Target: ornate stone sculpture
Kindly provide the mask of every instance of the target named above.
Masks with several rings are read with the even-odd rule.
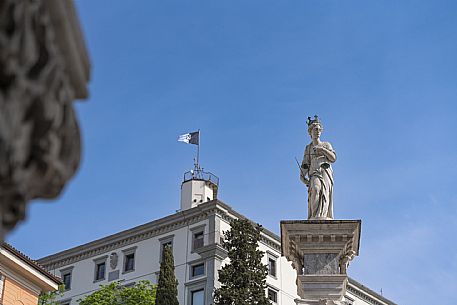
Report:
[[[74,99],[86,98],[90,65],[72,0],[0,0],[0,196],[0,239],[20,221],[25,218],[26,205],[28,201],[38,198],[52,199],[58,196],[65,185],[78,169],[80,158],[80,139],[79,128],[73,105]]]
[[[300,179],[308,188],[308,220],[281,220],[281,238],[282,254],[290,262],[297,273],[297,293],[299,297],[294,301],[298,305],[345,305],[344,299],[348,283],[347,269],[351,260],[359,254],[359,247],[361,227],[361,220],[333,220],[333,174],[331,166],[336,160],[336,155],[330,143],[321,141],[320,136],[323,129],[322,124],[316,115],[313,120],[308,116],[307,125],[312,141],[306,146],[302,163],[300,167]]]
[[[112,270],[116,269],[118,262],[118,256],[116,252],[112,252],[110,255],[110,266]]]
[[[303,183],[308,187],[308,219],[319,219],[317,220],[333,219],[333,173],[331,163],[336,162],[336,154],[329,142],[321,142],[320,137],[323,127],[317,116],[314,116],[314,120],[308,117],[307,126],[308,124],[308,132],[312,139],[311,143],[306,146],[301,167],[300,178]]]
[[[348,279],[347,274],[347,269],[350,261],[359,254],[359,248],[361,225],[361,220],[283,220],[280,225],[281,229],[281,237],[282,253],[297,271],[297,293],[301,299],[295,299],[296,305],[318,305],[323,304],[328,305],[332,304],[343,305],[343,297],[345,293]]]

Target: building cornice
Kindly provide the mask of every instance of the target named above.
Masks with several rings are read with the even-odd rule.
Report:
[[[215,213],[216,202],[212,201],[188,210],[178,212],[169,216],[108,236],[55,254],[39,259],[38,262],[47,269],[49,270],[75,263],[82,260],[96,256],[100,254],[120,248],[157,236],[166,234],[179,228],[199,222],[207,218],[211,213]]]
[[[217,213],[220,217],[228,222],[235,218],[246,219],[250,220],[253,224],[257,223],[249,219],[243,215],[234,210],[233,208],[226,204],[220,201],[217,203],[221,206],[217,209]],[[261,226],[261,233],[262,233],[260,241],[264,244],[280,252],[281,252],[280,237],[267,229]]]
[[[48,270],[50,270],[73,264],[79,261],[89,258],[145,240],[156,236],[163,235],[180,228],[197,223],[208,218],[208,216],[216,214],[229,221],[234,218],[247,218],[234,210],[228,205],[218,200],[213,200],[187,210],[181,211],[163,218],[126,230],[76,247],[42,258],[37,261]],[[262,227],[262,235],[261,242],[271,247],[280,251],[280,237]]]
[[[347,291],[355,295],[368,303],[372,305],[398,305],[378,294],[360,283],[349,277],[348,280]]]

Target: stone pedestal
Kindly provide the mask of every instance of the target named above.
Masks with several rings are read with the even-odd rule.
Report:
[[[358,254],[361,228],[361,220],[286,220],[281,222],[281,235],[282,253],[292,264],[297,273],[297,293],[300,297],[295,303],[305,305],[326,305],[341,304],[345,293],[348,279],[346,273],[349,262]]]

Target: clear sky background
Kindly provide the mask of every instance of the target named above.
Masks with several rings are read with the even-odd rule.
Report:
[[[33,203],[29,209],[28,220],[9,236],[9,242],[35,259],[172,214],[179,208],[180,188],[183,173],[192,168],[195,146],[176,142],[178,134],[202,129],[201,162],[204,168],[220,176],[220,199],[241,213],[278,234],[280,220],[306,218],[306,187],[299,181],[294,156],[300,158],[309,139],[306,129],[305,118],[318,113],[324,124],[322,139],[331,142],[339,157],[335,165],[335,218],[340,219],[362,219],[361,251],[349,268],[350,276],[401,305],[436,304],[454,304],[457,287],[456,207],[457,92],[457,0],[332,1],[322,0],[273,1],[266,0],[136,1],[81,1],[76,1],[93,65],[90,100],[76,104],[84,139],[82,164],[77,175],[57,201]]]

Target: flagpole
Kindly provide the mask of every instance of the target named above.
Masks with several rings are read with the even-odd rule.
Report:
[[[200,129],[198,129],[198,138],[197,153],[197,163],[199,169],[200,167],[199,162],[199,158],[200,142]]]

